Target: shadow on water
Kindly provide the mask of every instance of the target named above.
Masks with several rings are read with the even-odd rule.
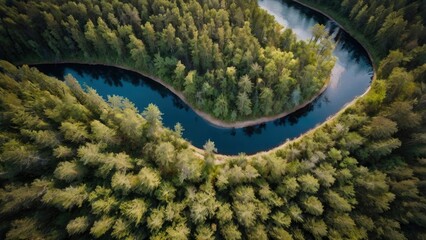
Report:
[[[266,124],[265,123],[261,123],[263,124],[260,124],[243,128],[243,130],[246,136],[250,137],[257,134],[261,134],[263,130],[267,129],[266,128]]]
[[[285,117],[272,121],[240,129],[215,127],[200,117],[179,98],[159,83],[133,72],[111,67],[96,65],[72,64],[52,64],[36,66],[40,71],[63,80],[64,75],[71,74],[78,80],[81,85],[86,85],[96,89],[99,94],[105,98],[109,95],[121,95],[133,102],[141,112],[150,102],[156,104],[163,113],[163,125],[171,129],[179,121],[184,128],[183,137],[187,139],[195,146],[201,148],[208,139],[214,141],[219,153],[228,154],[237,154],[243,152],[250,154],[271,149],[289,139],[297,137],[321,123],[331,116],[335,114],[348,103],[358,96],[364,93],[369,86],[372,76],[372,66],[367,54],[360,44],[339,28],[335,23],[324,16],[291,1],[269,0],[260,0],[259,5],[275,17],[277,21],[292,29],[300,38],[309,39],[311,35],[310,29],[316,23],[325,24],[338,44],[334,52],[338,60],[335,67],[330,86],[316,100],[305,107]]]
[[[105,66],[101,65],[94,65],[71,63],[69,64],[45,64],[33,65],[36,67],[42,72],[46,73],[46,74],[57,78],[63,80],[65,75],[68,75],[67,69],[71,69],[80,76],[87,76],[87,77],[97,81],[102,81],[106,84],[112,87],[123,87],[124,82],[130,83],[133,87],[143,86],[147,86],[152,90],[158,92],[163,98],[169,96],[169,91],[160,84],[152,80],[137,73],[114,67]],[[188,109],[186,105],[179,97],[175,96],[174,100],[176,107],[184,109],[184,108]]]

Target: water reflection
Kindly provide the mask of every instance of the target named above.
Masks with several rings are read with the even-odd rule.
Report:
[[[246,136],[250,137],[255,134],[260,134],[263,132],[261,131],[266,129],[266,125],[267,124],[263,123],[262,124],[251,126],[243,128],[244,134],[245,132]]]
[[[201,118],[175,95],[159,84],[138,74],[112,67],[73,64],[43,65],[36,66],[43,72],[61,78],[67,74],[72,74],[82,85],[86,84],[95,89],[104,99],[108,95],[119,95],[129,98],[139,110],[143,110],[149,103],[155,103],[163,113],[163,120],[164,126],[171,128],[179,121],[185,129],[183,136],[197,147],[202,147],[208,139],[214,141],[219,153],[228,154],[236,154],[244,152],[249,154],[270,149],[290,139],[295,138],[324,121],[357,96],[361,95],[369,86],[372,75],[372,67],[367,55],[360,45],[356,42],[346,33],[340,30],[336,24],[323,16],[292,2],[273,0],[262,0],[258,4],[276,17],[277,21],[292,29],[300,38],[307,39],[311,37],[310,29],[317,22],[325,24],[338,43],[334,53],[338,60],[334,69],[331,81],[332,87],[327,88],[325,92],[316,100],[304,108],[286,117],[262,124],[241,129],[230,128],[219,128],[212,125]]]

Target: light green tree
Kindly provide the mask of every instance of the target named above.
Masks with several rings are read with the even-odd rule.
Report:
[[[90,232],[95,238],[98,238],[104,235],[107,231],[111,229],[115,221],[115,219],[111,217],[107,217],[105,216],[100,219],[94,222],[93,226],[91,227]]]
[[[63,134],[65,139],[75,143],[79,143],[82,142],[87,139],[89,135],[84,124],[80,122],[72,122],[66,121],[68,122],[62,122],[60,129]]]
[[[242,92],[243,93],[239,93],[237,99],[237,108],[241,115],[246,116],[251,114],[252,112],[252,108],[251,110],[252,105],[251,101],[248,97],[246,93]]]
[[[71,161],[63,161],[65,162],[60,162],[54,172],[54,174],[55,178],[69,182],[80,180],[86,175],[87,171],[87,170],[84,166],[79,163],[75,161],[69,162]]]
[[[323,213],[324,209],[323,205],[322,204],[317,197],[311,196],[309,197],[303,201],[303,205],[306,211],[307,212],[311,214],[316,216],[320,216]]]
[[[80,216],[82,217],[78,217],[69,221],[66,227],[66,229],[69,235],[75,235],[84,233],[89,228],[90,224],[89,220],[87,216]]]
[[[122,213],[125,217],[131,221],[136,225],[140,224],[145,216],[146,213],[148,209],[148,205],[146,204],[144,200],[139,198],[140,199],[134,199],[130,201],[122,202],[120,206],[120,209]]]

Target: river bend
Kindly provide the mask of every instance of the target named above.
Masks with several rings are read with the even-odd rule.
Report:
[[[360,44],[340,28],[335,22],[320,14],[292,1],[266,0],[260,0],[258,5],[273,15],[278,22],[288,28],[292,29],[299,39],[308,39],[312,36],[310,29],[315,23],[325,24],[337,43],[334,55],[338,59],[332,73],[329,87],[313,102],[301,110],[280,119],[249,127],[238,129],[227,129],[214,126],[203,119],[177,97],[166,88],[154,81],[138,74],[117,68],[95,65],[67,64],[53,64],[35,65],[39,70],[49,75],[55,76],[61,79],[67,74],[71,74],[78,80],[81,85],[87,85],[97,90],[99,94],[105,98],[109,95],[121,95],[132,101],[141,112],[150,103],[156,104],[163,113],[163,122],[164,126],[171,128],[179,121],[184,127],[183,137],[190,141],[194,146],[201,148],[208,139],[214,141],[219,153],[224,154],[237,154],[243,152],[250,154],[268,150],[281,144],[287,140],[297,137],[325,121],[358,96],[362,95],[369,87],[373,74],[373,68],[367,54]]]

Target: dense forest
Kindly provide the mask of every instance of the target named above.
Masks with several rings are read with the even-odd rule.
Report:
[[[345,0],[341,1],[335,0],[299,0],[299,2],[312,4],[324,10],[337,19],[341,20],[340,23],[351,29],[355,30],[354,34],[367,45],[369,45],[369,51],[374,54],[376,58],[382,58],[386,56],[390,50],[394,50],[399,49],[408,51],[413,50],[421,52],[426,42],[426,31],[425,27],[426,3],[424,0],[388,0],[384,1],[364,0]],[[425,59],[423,55],[423,59],[413,62],[413,64],[423,64]]]
[[[93,239],[322,239],[426,239],[426,51],[423,26],[425,21],[424,6],[420,1],[388,0],[383,11],[374,11],[374,1],[362,1],[366,19],[376,18],[385,19],[370,33],[356,32],[370,38],[370,45],[377,46],[380,59],[375,80],[370,91],[338,116],[314,131],[271,152],[248,157],[243,154],[218,162],[213,141],[206,142],[202,155],[181,137],[183,129],[178,123],[173,130],[162,127],[162,114],[154,104],[139,112],[129,100],[117,96],[104,100],[92,89],[82,89],[72,76],[67,76],[65,82],[43,75],[34,68],[26,66],[17,67],[5,61],[0,61],[0,239]],[[24,46],[33,38],[16,35],[14,44],[1,46],[12,61],[27,60],[28,54],[40,51],[41,56],[51,59],[52,51],[37,45],[30,51]],[[402,22],[418,25],[415,32],[405,26],[396,39],[383,46],[377,37],[387,19],[394,20],[393,11],[399,12]],[[315,1],[333,14],[339,14],[348,21],[354,17],[345,12],[353,1],[334,1]],[[39,9],[3,18],[2,22],[30,23],[28,16],[39,16]],[[14,27],[2,25],[2,30],[14,34],[25,32]],[[83,18],[96,13],[75,11]],[[197,1],[207,6],[217,1]],[[2,1],[3,6],[12,6],[12,1]],[[264,44],[269,46],[270,39],[265,39]],[[149,17],[138,11],[137,16]],[[199,76],[198,81],[209,81]],[[39,6],[48,7],[43,1]],[[20,6],[28,3],[14,3]],[[58,14],[61,8],[55,8]]]
[[[123,65],[160,78],[182,92],[189,103],[219,119],[232,121],[276,114],[290,110],[310,99],[320,91],[328,80],[335,61],[331,54],[334,46],[323,27],[316,26],[316,34],[309,42],[297,41],[295,35],[275,22],[274,18],[258,7],[256,1],[235,0],[231,1],[155,1],[151,0],[135,1],[85,1],[75,2],[66,0],[56,1],[51,0],[42,2],[34,1],[2,1],[0,11],[1,20],[0,33],[0,54],[10,60],[39,62],[48,61],[69,61],[106,63]]]

